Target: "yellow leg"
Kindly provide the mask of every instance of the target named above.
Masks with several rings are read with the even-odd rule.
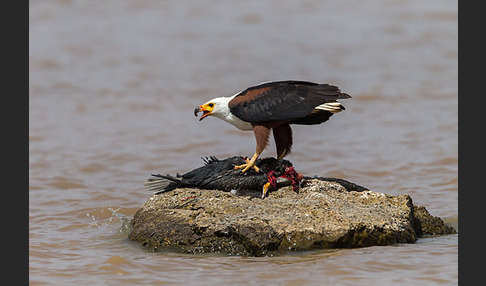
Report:
[[[252,168],[257,172],[259,172],[259,169],[255,164],[256,161],[259,156],[259,154],[255,153],[251,159],[252,160],[246,160],[247,163],[242,165],[236,166],[235,165],[234,169],[242,169],[243,167],[242,173],[246,172],[248,169]]]

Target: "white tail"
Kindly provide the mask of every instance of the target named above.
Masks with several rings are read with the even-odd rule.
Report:
[[[321,110],[328,111],[332,113],[337,113],[345,109],[344,108],[339,102],[329,102],[320,105],[315,108],[316,109]]]

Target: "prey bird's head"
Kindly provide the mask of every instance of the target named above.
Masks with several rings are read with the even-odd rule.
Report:
[[[202,112],[202,115],[199,120],[200,121],[210,115],[218,117],[221,117],[225,115],[229,111],[227,98],[221,97],[220,98],[216,98],[209,101],[195,108],[194,113],[197,118],[199,112]]]

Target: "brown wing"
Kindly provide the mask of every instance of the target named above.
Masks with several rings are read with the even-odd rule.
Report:
[[[327,84],[320,84],[303,81],[279,81],[264,83],[244,90],[229,102],[230,111],[236,116],[242,120],[252,123],[257,123],[280,120],[291,120],[303,118],[310,114],[317,106],[327,102],[333,102],[340,98],[351,98],[347,94],[341,93],[338,87]]]

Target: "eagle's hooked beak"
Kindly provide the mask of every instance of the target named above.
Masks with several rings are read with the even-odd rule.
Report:
[[[211,114],[213,109],[214,105],[213,103],[206,103],[195,108],[194,113],[197,118],[199,112],[203,112],[203,113],[199,120],[200,121]]]

